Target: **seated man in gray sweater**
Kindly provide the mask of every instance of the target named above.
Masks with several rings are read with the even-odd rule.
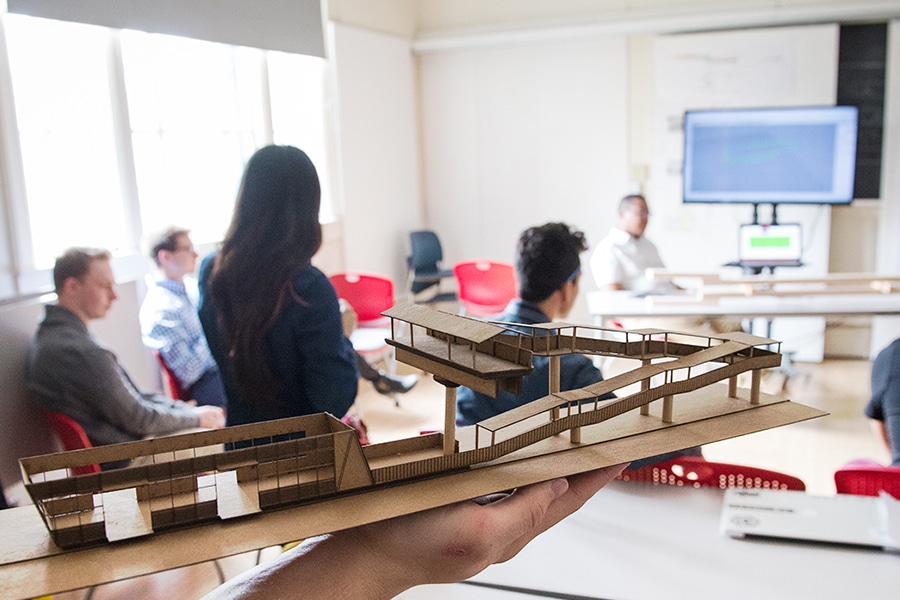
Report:
[[[26,373],[28,388],[34,400],[45,410],[66,414],[82,426],[93,445],[101,445],[138,440],[146,436],[169,434],[193,428],[222,428],[225,422],[223,408],[212,406],[196,406],[138,390],[113,353],[99,344],[88,331],[87,324],[106,315],[116,297],[109,253],[103,250],[76,248],[69,250],[56,261],[53,272],[58,302],[46,306],[46,314],[37,331],[31,346]]]

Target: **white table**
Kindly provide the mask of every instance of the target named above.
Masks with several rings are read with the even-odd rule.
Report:
[[[535,540],[510,562],[493,566],[472,579],[478,583],[519,590],[519,594],[462,584],[420,587],[400,596],[403,600],[474,598],[529,598],[523,590],[539,590],[557,598],[597,598],[621,600],[684,599],[826,599],[863,598],[867,600],[896,599],[900,590],[900,554],[835,546],[771,540],[733,539],[718,533],[723,491],[711,488],[688,488],[616,481],[599,492],[583,508]]]
[[[660,318],[732,317],[740,319],[760,319],[765,322],[751,324],[750,332],[783,341],[782,350],[800,361],[818,362],[823,359],[825,317],[852,317],[900,314],[900,293],[880,294],[820,294],[780,296],[758,294],[751,296],[719,296],[701,302],[690,294],[678,294],[637,297],[630,291],[605,292],[593,291],[586,294],[588,311],[596,326],[604,326],[608,319],[615,318],[623,320],[630,327],[656,326],[653,321],[647,324],[628,324],[627,319]],[[662,327],[690,329],[689,325],[660,322]],[[773,319],[782,317],[814,317],[803,319],[780,319],[775,325],[776,330],[773,334]]]
[[[709,301],[699,301],[689,294],[653,295],[638,297],[629,291],[603,292],[593,291],[586,294],[588,310],[598,325],[607,318],[649,317],[733,316],[743,318],[768,318],[792,316],[818,316],[822,317],[892,315],[900,314],[900,294],[824,294],[801,296],[721,296]]]

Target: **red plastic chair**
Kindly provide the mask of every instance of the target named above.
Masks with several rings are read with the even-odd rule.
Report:
[[[380,314],[394,305],[394,285],[392,280],[385,276],[371,273],[351,272],[340,272],[329,277],[339,297],[345,299],[353,308],[357,315],[360,327],[380,326],[388,320]]]
[[[675,459],[645,466],[635,470],[627,469],[617,478],[626,481],[636,481],[681,486],[731,488],[756,488],[805,491],[806,487],[803,481],[798,478],[774,471],[741,465],[711,462],[699,457],[680,457]]]
[[[380,314],[394,305],[394,285],[391,279],[380,274],[356,272],[339,272],[329,277],[339,297],[349,303],[356,313],[358,321],[357,328],[352,332],[350,339],[355,351],[364,357],[369,364],[384,362],[389,372],[394,373],[396,369],[392,349],[385,340],[391,336],[390,319]],[[399,406],[399,399],[394,394],[393,398],[395,405]]]
[[[90,448],[93,447],[89,439],[81,426],[74,420],[68,416],[62,413],[47,411],[43,412],[49,424],[56,434],[66,451]],[[97,473],[101,470],[99,464],[92,464],[73,468],[72,471],[73,475],[81,475]]]
[[[384,340],[391,336],[388,318],[380,314],[394,305],[394,284],[390,278],[373,273],[341,272],[329,277],[339,297],[347,301],[357,314],[358,323],[357,328],[350,337],[354,349],[372,362],[382,360],[387,361],[391,348]]]
[[[878,496],[880,491],[884,491],[895,498],[900,499],[900,467],[874,465],[854,465],[850,464],[843,467],[834,472],[834,477],[837,493],[868,496]]]
[[[160,366],[164,386],[168,391],[171,398],[184,401],[191,400],[188,390],[183,387],[174,373],[168,366],[162,356],[156,349],[152,351]]]
[[[458,285],[458,296],[464,313],[483,317],[496,315],[502,312],[510,301],[517,296],[517,282],[514,268],[512,264],[483,260],[476,260],[457,263],[453,269]]]

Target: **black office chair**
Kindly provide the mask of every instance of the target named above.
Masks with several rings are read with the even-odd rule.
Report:
[[[410,231],[410,243],[411,253],[407,259],[408,273],[408,287],[411,301],[431,303],[456,301],[457,297],[455,292],[440,292],[440,284],[443,279],[454,279],[454,272],[450,269],[442,269],[440,264],[443,258],[441,245],[438,237],[434,231],[429,230]],[[432,295],[424,299],[416,298],[419,294],[436,286],[438,290]]]

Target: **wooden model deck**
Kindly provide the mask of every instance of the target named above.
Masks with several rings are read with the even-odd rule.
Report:
[[[63,548],[77,548],[251,515],[436,478],[454,477],[494,465],[538,459],[599,444],[591,459],[559,468],[559,476],[624,462],[815,417],[825,413],[759,392],[761,370],[780,365],[779,342],[742,333],[708,337],[650,329],[627,332],[571,324],[521,325],[490,323],[411,305],[394,307],[385,313],[392,321],[392,344],[399,360],[429,372],[447,386],[445,432],[362,447],[353,430],[334,417],[321,414],[21,459],[24,482],[55,544]],[[494,397],[502,390],[519,391],[522,376],[530,373],[533,355],[549,356],[551,366],[550,395],[457,432],[455,428],[455,387],[462,384]],[[571,352],[636,360],[636,368],[586,388],[559,392],[559,358]],[[132,458],[132,467],[85,475],[71,475],[75,467]],[[531,482],[530,477],[513,476],[479,488],[481,494]],[[455,498],[437,495],[415,509],[453,502]],[[750,390],[738,390],[737,381],[740,374],[750,373]],[[380,518],[403,514],[386,506]],[[619,392],[614,400],[599,401],[607,392]]]

